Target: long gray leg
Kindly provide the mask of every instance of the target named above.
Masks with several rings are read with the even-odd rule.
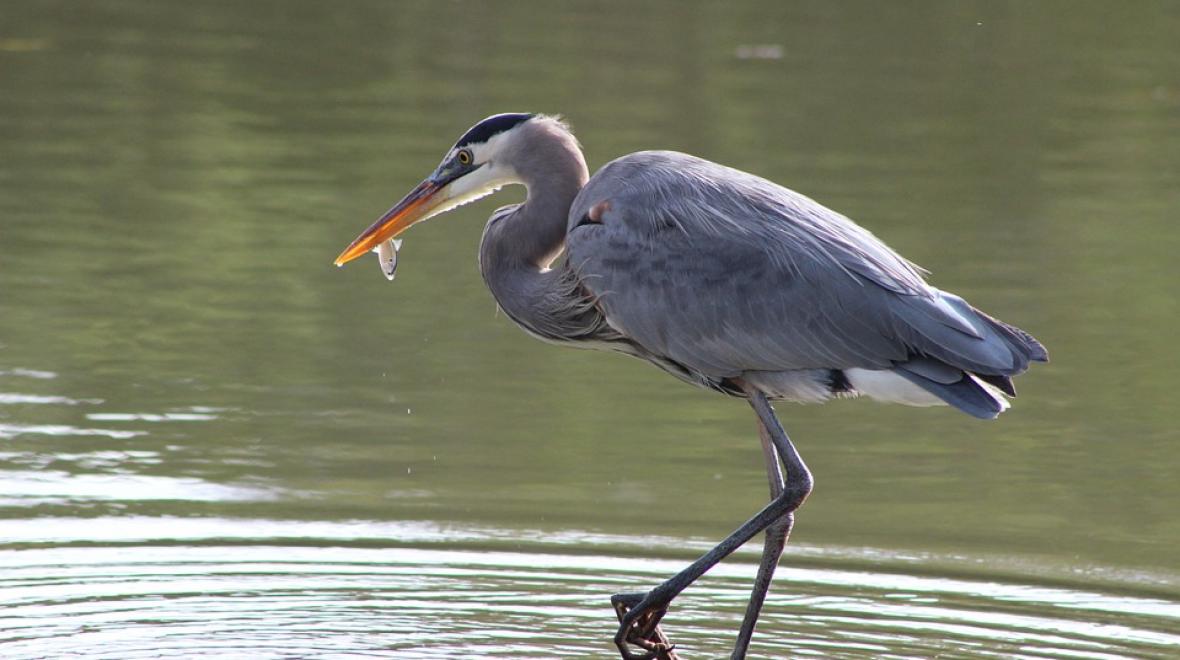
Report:
[[[661,619],[669,603],[689,585],[715,565],[753,537],[795,511],[812,491],[813,477],[775,416],[770,404],[762,393],[746,386],[748,398],[780,459],[786,472],[787,479],[779,495],[761,510],[707,553],[678,574],[653,589],[635,604],[628,603],[627,611],[620,616],[620,625],[614,640],[623,660],[643,660],[656,657],[652,650],[639,654],[633,653],[628,646],[628,641],[648,638]],[[738,647],[732,656],[735,660],[744,658],[746,648]],[[760,568],[759,579],[769,583],[769,575],[764,577]],[[615,596],[616,603],[625,598],[631,600],[625,596]],[[759,601],[766,595],[763,588]]]
[[[793,524],[793,512],[788,513],[767,527],[764,534],[764,547],[758,572],[739,634],[734,647],[733,658],[744,658],[749,645],[762,607],[780,558],[783,552]],[[771,499],[777,499],[782,494],[785,484],[779,457],[770,434],[765,425],[760,418],[758,426],[766,467]]]

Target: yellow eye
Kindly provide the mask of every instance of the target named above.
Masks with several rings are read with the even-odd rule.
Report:
[[[470,151],[466,149],[458,151],[457,158],[459,163],[463,165],[470,165],[472,161],[472,155]]]

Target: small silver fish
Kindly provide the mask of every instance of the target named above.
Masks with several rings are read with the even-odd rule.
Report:
[[[380,243],[373,251],[377,253],[380,267],[387,280],[391,281],[395,278],[397,266],[397,254],[402,244],[402,239],[392,239]]]

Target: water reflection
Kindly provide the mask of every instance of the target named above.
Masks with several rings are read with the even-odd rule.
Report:
[[[79,400],[61,396],[26,394],[7,392],[0,392],[0,405],[31,404],[60,405],[98,404],[102,403],[102,399],[93,399]]]
[[[65,437],[86,436],[101,436],[116,439],[127,439],[146,434],[140,431],[128,431],[94,428],[82,428],[65,425],[27,424],[0,423],[0,438],[12,438],[23,435],[40,435]]]
[[[262,487],[213,483],[194,478],[165,477],[127,474],[72,474],[68,472],[42,469],[34,472],[0,470],[0,506],[32,506],[90,502],[99,500],[126,502],[159,500],[172,501],[208,501],[212,502],[276,500],[281,496],[276,489]]]
[[[757,643],[763,655],[1175,656],[1180,474],[1173,394],[1180,386],[1172,329],[1178,322],[1180,159],[1179,15],[1161,5],[917,3],[403,3],[297,4],[265,1],[245,3],[6,3],[0,28],[0,480],[0,629],[6,658],[82,654],[122,658],[204,650],[238,655],[601,656],[609,652],[609,592],[659,580],[754,511],[766,498],[757,440],[745,407],[694,391],[629,360],[537,345],[497,314],[473,261],[488,204],[415,228],[393,288],[371,268],[337,271],[329,263],[340,247],[438,159],[441,148],[478,117],[505,110],[564,112],[572,122],[593,167],[638,148],[676,148],[765,175],[844,211],[933,272],[935,282],[1028,329],[1049,344],[1055,363],[1024,378],[1015,409],[995,424],[979,424],[944,411],[916,411],[851,402],[782,411],[817,478]],[[724,654],[745,601],[750,566],[739,562],[689,593],[669,623],[694,657]]]
[[[42,529],[20,522],[0,523],[0,537],[18,547],[31,543],[58,546],[2,551],[0,634],[8,658],[67,654],[84,649],[94,657],[136,657],[183,649],[186,654],[248,653],[265,657],[329,653],[344,656],[373,653],[415,658],[600,656],[607,652],[612,616],[605,595],[653,583],[679,567],[681,562],[586,551],[590,546],[641,549],[668,539],[582,537],[532,543],[527,551],[504,550],[522,536],[521,531],[357,522],[340,524],[221,520],[121,520],[61,521]],[[1162,655],[1180,651],[1180,602],[1142,595],[905,572],[906,558],[891,559],[875,551],[876,572],[820,565],[784,567],[779,586],[771,593],[754,658],[821,653],[827,657],[857,657],[865,654],[1112,657]],[[666,623],[688,658],[724,655],[744,607],[754,564],[727,561],[679,600]],[[813,563],[827,554],[814,547],[801,553]],[[142,533],[150,529],[168,545],[153,545]]]
[[[160,422],[185,421],[208,421],[217,419],[217,415],[209,413],[169,413],[93,413],[87,414],[87,419],[102,421],[137,421]]]
[[[53,372],[40,370],[20,368],[14,368],[6,370],[0,370],[0,376],[13,376],[40,379],[43,380],[56,378],[57,374]]]

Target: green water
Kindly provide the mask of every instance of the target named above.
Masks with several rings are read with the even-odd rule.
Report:
[[[0,599],[23,614],[0,620],[0,656],[43,657],[73,652],[128,658],[170,648],[281,657],[352,651],[413,657],[610,656],[608,594],[652,586],[762,506],[767,493],[752,414],[744,404],[687,387],[632,359],[540,345],[499,314],[477,271],[475,253],[483,223],[493,207],[521,199],[517,189],[422,225],[406,235],[396,282],[387,283],[371,258],[339,271],[330,262],[354,236],[429,171],[460,132],[489,113],[524,110],[565,114],[592,166],[645,147],[679,149],[766,176],[850,215],[932,273],[931,282],[1038,336],[1054,361],[1020,378],[1013,410],[989,424],[946,409],[912,409],[855,401],[778,410],[816,476],[818,488],[801,513],[753,651],[757,654],[969,655],[1053,648],[1125,656],[1180,653],[1180,514],[1179,352],[1174,345],[1180,314],[1180,8],[1170,3],[353,3],[9,2],[0,6],[0,568],[31,592]],[[754,555],[742,555],[670,615],[666,629],[690,657],[723,655],[737,627]],[[1013,593],[947,586],[939,614],[916,608],[883,614],[892,597],[932,592],[904,581],[937,578],[1009,585]],[[322,572],[419,571],[477,562],[437,580],[321,583]],[[283,595],[328,591],[299,617],[265,613],[283,599],[240,575],[273,575]],[[303,617],[316,618],[301,651],[265,646]],[[66,594],[29,586],[81,571]],[[254,612],[247,625],[202,618],[211,611]],[[120,619],[123,604],[147,598],[154,607]],[[175,593],[206,595],[189,611]],[[852,571],[859,579],[824,579],[821,571]],[[1079,629],[1132,631],[1090,639]],[[1067,595],[1025,597],[1041,586]],[[490,605],[507,592],[517,609]]]

